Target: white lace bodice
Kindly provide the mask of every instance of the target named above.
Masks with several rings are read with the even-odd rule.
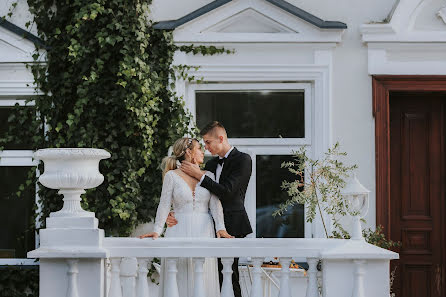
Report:
[[[226,230],[224,224],[223,209],[220,200],[206,189],[197,185],[195,188],[195,196],[190,187],[183,178],[172,170],[170,170],[164,177],[161,196],[156,215],[154,232],[161,234],[166,220],[172,206],[175,213],[208,213],[210,211],[215,222],[215,230]],[[210,172],[206,172],[206,175],[215,181],[214,174]]]

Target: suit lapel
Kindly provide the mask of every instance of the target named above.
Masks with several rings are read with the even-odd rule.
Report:
[[[225,177],[226,177],[227,173],[229,170],[232,164],[232,159],[239,153],[237,149],[236,150],[235,146],[228,156],[225,162],[220,176],[220,180]]]

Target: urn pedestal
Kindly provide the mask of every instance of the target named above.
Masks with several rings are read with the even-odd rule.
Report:
[[[70,297],[90,297],[105,296],[104,287],[104,260],[107,256],[107,252],[103,247],[104,230],[98,228],[98,222],[94,213],[83,210],[81,206],[81,195],[88,189],[99,186],[105,178],[99,171],[99,160],[109,158],[110,154],[106,151],[101,149],[80,148],[69,148],[53,149],[40,149],[34,154],[35,158],[44,162],[44,172],[39,176],[39,181],[43,186],[53,189],[59,189],[59,193],[63,195],[64,204],[61,210],[51,213],[46,220],[46,228],[40,230],[40,247],[28,253],[28,258],[40,258],[40,296],[51,297],[65,296]]]

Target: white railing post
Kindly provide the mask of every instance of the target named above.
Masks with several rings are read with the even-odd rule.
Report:
[[[122,293],[124,297],[135,297],[135,283],[137,268],[137,262],[136,258],[123,258],[121,262],[121,273],[120,275],[121,277]]]
[[[363,297],[365,296],[364,287],[364,273],[365,275],[364,265],[366,262],[366,260],[353,260],[354,264],[355,262],[354,275],[353,284],[352,297]]]
[[[291,292],[289,283],[290,269],[289,267],[291,262],[291,258],[280,258],[280,262],[282,266],[280,280],[280,286],[279,297],[291,297]]]
[[[108,297],[122,297],[122,290],[120,276],[120,270],[121,258],[112,258],[110,259],[111,267],[111,274],[110,287],[108,293]]]
[[[253,258],[252,261],[253,265],[253,269],[252,272],[253,276],[250,295],[252,297],[259,297],[263,296],[263,292],[261,274],[262,276],[261,266],[263,262],[264,258]]]
[[[79,297],[78,292],[78,272],[79,274],[78,267],[78,259],[67,259],[67,263],[69,267],[67,272],[68,276],[68,284],[67,297]]]
[[[136,293],[136,297],[149,297],[149,290],[147,280],[148,266],[151,260],[150,258],[139,258],[137,259],[138,263],[138,273],[137,280]]]
[[[166,260],[167,272],[167,279],[165,280],[164,293],[164,297],[179,297],[179,293],[177,281],[177,265],[178,259],[176,258],[167,258]]]
[[[205,258],[194,258],[194,297],[206,297],[204,282],[203,273],[203,267],[205,260]]]
[[[81,195],[87,189],[95,188],[103,182],[104,178],[99,171],[99,160],[110,158],[110,154],[106,151],[101,149],[80,148],[40,149],[34,154],[34,158],[44,162],[44,171],[39,177],[39,182],[47,188],[58,189],[64,200],[62,209],[56,212],[52,212],[46,220],[46,228],[39,231],[40,247],[28,253],[28,258],[40,258],[40,297],[103,297],[105,293],[105,268],[104,261],[107,257],[107,252],[103,247],[104,231],[98,228],[98,222],[93,212],[83,210],[81,206]]]
[[[318,297],[319,295],[318,291],[317,278],[317,269],[318,259],[316,258],[307,258],[307,262],[309,266],[309,268],[307,272],[308,276],[307,284],[306,297]]]
[[[221,260],[223,267],[222,273],[223,275],[223,282],[221,290],[221,297],[234,297],[234,295],[232,283],[232,273],[233,273],[232,269],[232,265],[235,259],[231,258],[221,258]]]

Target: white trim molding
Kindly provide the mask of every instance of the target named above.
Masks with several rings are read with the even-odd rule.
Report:
[[[395,75],[446,75],[446,22],[444,22],[445,8],[438,5],[437,9],[432,9],[433,2],[421,0],[400,0],[389,23],[371,24],[365,24],[361,26],[362,40],[367,44],[368,50],[368,73],[372,75],[386,74]]]
[[[176,28],[174,32],[174,40],[179,43],[195,43],[199,42],[210,43],[338,43],[342,41],[342,36],[345,29],[321,29],[294,15],[293,15],[266,1],[260,0],[242,1],[232,1]]]
[[[37,166],[38,164],[38,160],[33,159],[33,155],[34,151],[30,150],[3,150],[5,151],[0,151],[0,166]]]

